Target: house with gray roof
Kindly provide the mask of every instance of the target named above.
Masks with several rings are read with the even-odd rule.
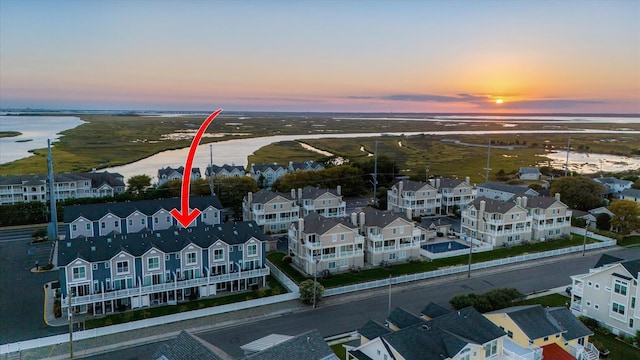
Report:
[[[339,357],[335,355],[318,330],[314,329],[298,335],[257,352],[243,357],[240,360],[333,360],[339,360]]]
[[[167,229],[173,226],[181,226],[170,213],[173,208],[181,209],[181,198],[162,199],[74,205],[64,207],[64,219],[67,238],[103,236],[112,233],[123,234]],[[221,223],[221,214],[222,206],[217,196],[195,196],[189,198],[190,209],[198,209],[202,213],[189,225],[192,227],[201,224],[215,225]]]
[[[477,197],[484,197],[489,199],[493,199],[505,201],[512,199],[519,196],[523,196],[532,197],[541,195],[536,190],[523,186],[518,186],[492,182],[487,182],[477,186]]]
[[[309,160],[308,161],[300,162],[289,161],[289,166],[288,168],[289,172],[302,171],[316,171],[325,169],[324,164]]]
[[[433,302],[429,302],[421,311],[422,318],[426,320],[430,320],[440,316],[445,315],[451,312],[451,310],[447,308]]]
[[[608,189],[609,193],[617,197],[623,190],[631,189],[633,183],[632,181],[624,180],[613,177],[603,177],[601,178],[594,178],[593,181],[602,185]]]
[[[518,172],[520,180],[539,180],[541,176],[541,174],[538,168],[536,167],[521,167]]]
[[[158,170],[158,176],[157,174],[158,179],[157,186],[163,186],[166,182],[174,180],[182,180],[184,175],[185,168],[183,166],[177,167],[179,168],[164,167]],[[191,169],[190,180],[196,180],[201,178],[201,173],[199,168],[195,167]]]
[[[107,235],[63,240],[58,244],[58,259],[60,288],[63,298],[61,302],[64,311],[68,309],[67,294],[73,293],[71,305],[76,313],[104,314],[127,309],[163,304],[175,304],[179,302],[226,292],[245,291],[253,287],[264,286],[270,269],[265,266],[266,242],[270,240],[254,222],[228,222],[221,224],[201,224],[190,228],[172,227],[162,230],[147,230],[142,232],[121,234],[114,232]]]
[[[466,177],[464,181],[441,177],[440,178],[430,179],[429,181],[431,186],[435,188],[441,196],[442,214],[448,214],[456,209],[461,210],[465,209],[468,204],[475,198],[475,193],[473,187],[470,183],[470,178]]]
[[[205,176],[208,178],[213,177],[223,178],[236,177],[242,177],[246,175],[246,172],[244,166],[241,166],[225,164],[221,166],[215,165],[208,165],[205,172]]]
[[[408,218],[419,216],[435,215],[440,213],[442,202],[442,195],[431,184],[403,179],[394,184],[387,192],[387,210],[392,210],[398,212],[402,212],[406,214]]]
[[[289,172],[288,167],[276,163],[272,164],[251,164],[249,174],[258,184],[262,188],[270,188],[276,180],[284,176]]]
[[[151,357],[151,360],[232,360],[233,358],[222,350],[183,329],[178,336],[167,343],[161,344]]]
[[[570,358],[583,359],[598,358],[598,352],[593,345],[589,343],[589,337],[594,333],[565,307],[545,308],[538,304],[536,305],[516,306],[498,310],[484,314],[484,316],[505,331],[509,338],[521,346],[540,349],[543,358],[562,358],[563,353]]]
[[[337,186],[336,189],[321,189],[316,187],[308,186],[298,190],[298,194],[297,199],[302,211],[301,216],[305,216],[312,212],[315,212],[325,217],[342,217],[346,215],[346,202],[343,200],[341,192],[341,186]]]
[[[571,231],[571,223],[572,211],[565,204],[560,201],[560,194],[558,193],[553,197],[528,197],[524,196],[516,199],[516,204],[519,201],[522,206],[527,209],[532,218],[532,239],[543,241],[549,239],[555,239],[569,236]]]
[[[640,203],[640,189],[627,189],[620,192],[619,196],[620,200],[624,200],[631,201],[638,203]]]
[[[386,359],[407,360],[438,360],[485,359],[493,358],[508,359],[523,359],[510,356],[503,345],[506,338],[506,333],[482,315],[472,308],[467,308],[454,312],[448,312],[428,321],[415,316],[413,321],[406,322],[406,326],[396,329],[389,326],[386,332],[374,323],[369,322],[359,330],[367,334],[361,334],[361,345],[351,349],[347,352],[347,359],[354,360]],[[532,352],[518,346],[519,351],[526,355]]]
[[[640,311],[636,302],[640,295],[640,289],[638,283],[640,268],[640,259],[626,260],[605,254],[600,259],[588,272],[571,276],[572,283],[570,309],[574,314],[588,317],[598,320],[602,326],[606,326],[615,334],[620,334],[633,337],[640,328]]]
[[[495,246],[507,246],[519,244],[528,241],[532,240],[532,224],[533,218],[525,207],[522,206],[522,202],[512,201],[505,201],[497,199],[491,199],[483,197],[479,197],[469,204],[468,208],[462,212],[461,225],[462,238],[468,241],[479,241]]]
[[[293,257],[293,261],[296,266],[307,274],[311,275],[324,271],[335,272],[346,271],[353,268],[360,268],[364,266],[364,237],[358,233],[358,226],[345,218],[327,218],[314,212],[291,224],[288,233],[288,246],[289,252]]]
[[[249,192],[243,199],[242,209],[244,221],[255,221],[266,233],[286,233],[290,224],[297,221],[300,216],[300,207],[296,199],[296,192],[292,189],[290,194],[270,191],[271,190],[262,189],[255,193]]]

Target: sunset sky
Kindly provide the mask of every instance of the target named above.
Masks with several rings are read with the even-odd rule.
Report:
[[[388,112],[447,112],[640,113],[640,1],[505,1],[436,1],[154,1],[148,0],[90,1],[48,1],[0,0],[0,108],[200,110],[331,111]]]

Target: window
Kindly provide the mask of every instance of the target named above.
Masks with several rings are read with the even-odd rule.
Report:
[[[224,249],[214,249],[214,261],[217,261],[224,260]]]
[[[250,256],[256,256],[257,254],[257,245],[255,244],[250,244],[252,245],[248,245],[247,250],[247,255]]]
[[[141,218],[141,224],[144,225],[145,225],[145,218]]]
[[[128,221],[128,225],[131,226],[133,225],[133,223],[132,219],[129,219]]]
[[[159,218],[158,217],[154,217],[154,223],[157,224],[159,223]]]
[[[73,224],[72,227],[72,231],[77,231],[77,224]]]
[[[91,229],[91,225],[92,224],[88,223],[86,225],[86,230],[90,230]]]
[[[148,261],[147,265],[149,270],[156,270],[160,268],[159,261],[159,257],[152,257],[147,259]]]
[[[545,342],[547,342],[549,339],[548,335],[547,337],[544,337],[543,340]]]
[[[597,283],[595,283],[595,288],[598,289],[600,288],[600,285]]]
[[[114,225],[115,227],[119,227],[119,222],[118,221],[114,221]]]
[[[116,264],[117,274],[129,273],[129,265],[128,261],[118,261]]]
[[[165,255],[165,261],[169,261],[170,259],[170,255],[166,254],[168,255]]]
[[[627,283],[617,279],[615,279],[614,284],[614,292],[625,296],[627,295]]]
[[[392,234],[396,235],[395,234],[397,233],[397,229],[395,228],[392,229]]]
[[[586,302],[586,306],[589,307],[591,306],[591,302],[587,300]]]
[[[95,270],[99,269],[98,268],[98,264],[97,263],[93,263],[92,265],[92,269]]]
[[[592,286],[592,282],[590,281],[588,281],[587,284],[590,288]]]
[[[599,310],[599,305],[598,304],[594,304],[594,309]]]
[[[328,268],[331,269],[335,269],[336,265],[336,263],[334,262],[329,262],[328,264]]]
[[[630,318],[629,323],[629,327],[632,328],[634,327],[634,319],[632,318]]]
[[[396,256],[396,254],[394,253],[390,253],[389,255],[389,259],[391,260],[395,260]]]
[[[340,240],[343,241],[345,240],[345,234],[343,233],[344,234],[340,234]]]
[[[86,270],[84,266],[80,266],[82,267],[73,267],[72,270],[72,276],[73,280],[78,280],[87,278],[86,277]]]
[[[491,342],[486,344],[484,347],[485,353],[485,358],[487,358],[493,356],[497,354],[497,340],[495,340]]]
[[[192,265],[197,263],[196,252],[189,252],[187,253],[186,254],[186,261],[187,265]]]
[[[101,222],[101,227],[102,229],[106,228],[106,222]]]
[[[632,297],[631,300],[631,308],[634,309],[635,307],[636,298],[634,297]]]
[[[613,301],[612,310],[613,312],[622,315],[626,314],[625,313],[625,306],[621,304],[614,302]]]
[[[507,330],[507,334],[509,338],[513,338],[513,332],[509,330],[508,332]]]
[[[109,269],[110,267],[110,262],[105,262],[104,265],[105,269]]]

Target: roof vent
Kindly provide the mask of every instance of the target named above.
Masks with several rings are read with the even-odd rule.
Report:
[[[422,325],[422,329],[424,330],[428,330],[426,331],[430,330],[430,327],[429,326],[425,324],[426,325]]]
[[[71,242],[67,242],[66,244],[69,249],[71,246]]]
[[[161,237],[161,234],[160,233],[156,233],[156,237],[159,238]]]
[[[96,251],[96,247],[95,246],[91,246],[91,251]]]
[[[251,228],[252,228],[252,224],[250,223],[248,223],[247,226]]]
[[[112,238],[108,237],[110,238],[107,238],[107,243],[111,243],[112,242]]]
[[[174,235],[177,236],[178,236],[178,231],[176,231],[178,230],[174,231]]]

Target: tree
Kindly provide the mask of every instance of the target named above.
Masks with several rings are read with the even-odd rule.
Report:
[[[551,186],[551,194],[560,193],[561,195],[561,201],[570,208],[586,211],[604,205],[604,200],[600,197],[605,191],[604,187],[594,181],[590,178],[583,176],[573,176],[571,177],[563,177],[557,180],[555,180]]]
[[[313,304],[314,300],[314,280],[310,279],[300,282],[299,286],[300,300],[304,303],[308,305]],[[316,303],[320,301],[324,293],[325,288],[321,284],[316,282],[315,289],[315,299]]]
[[[220,201],[224,207],[232,209],[236,218],[242,218],[242,203],[243,199],[247,194],[249,192],[256,192],[260,189],[255,180],[250,177],[247,176],[243,177],[214,178],[214,190]]]
[[[607,230],[607,231],[611,229],[611,216],[605,213],[602,213],[597,215],[596,220],[596,228],[600,230]]]
[[[611,202],[609,209],[614,215],[611,220],[611,224],[620,234],[626,235],[635,230],[640,228],[640,206],[636,202],[625,200]]]
[[[34,230],[31,235],[34,240],[37,241],[41,241],[46,240],[48,234],[46,228],[39,228],[35,230]]]
[[[162,185],[157,188],[161,189],[165,194],[166,192],[167,197],[180,197],[181,195],[182,180],[180,179],[173,179],[175,180],[170,180],[166,182]]]
[[[136,194],[143,191],[147,188],[151,186],[151,178],[147,175],[143,174],[141,175],[135,175],[131,177],[127,180],[128,191]]]

